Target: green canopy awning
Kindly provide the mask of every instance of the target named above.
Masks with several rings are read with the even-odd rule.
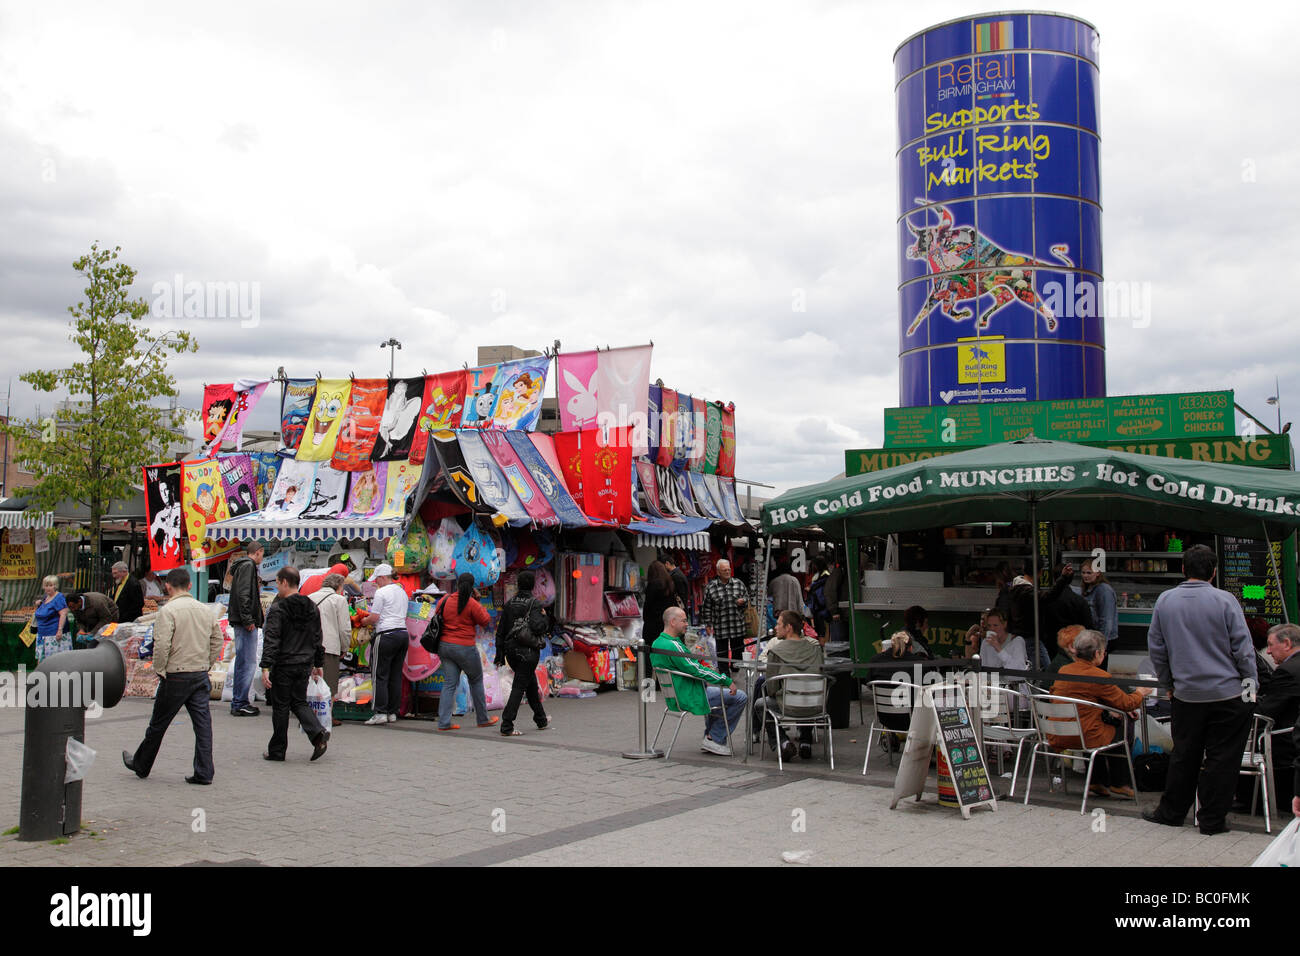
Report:
[[[763,505],[761,516],[763,531],[775,533],[817,524],[838,537],[857,537],[980,521],[1025,520],[1032,503],[1037,520],[1109,520],[1164,524],[1175,528],[1259,538],[1262,531],[1272,538],[1284,537],[1300,526],[1300,477],[1295,472],[1141,455],[1031,437],[914,462],[888,469],[795,489]]]

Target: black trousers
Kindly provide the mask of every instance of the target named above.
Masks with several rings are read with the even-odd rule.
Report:
[[[207,671],[171,673],[159,681],[151,718],[143,740],[134,755],[133,762],[138,774],[144,776],[150,772],[167,729],[182,707],[188,711],[195,734],[193,773],[198,780],[211,781],[214,775],[212,727],[210,709],[210,684]]]
[[[375,713],[398,714],[402,700],[402,669],[410,643],[409,634],[404,630],[391,630],[378,633],[375,638],[377,645],[372,652],[373,656],[371,661],[374,684]]]
[[[512,690],[502,714],[500,728],[502,734],[509,734],[513,730],[521,699],[526,695],[528,703],[532,711],[535,724],[540,728],[545,726],[547,717],[542,705],[536,675],[536,668],[539,662],[539,655],[535,651],[522,654],[510,650],[505,657],[513,672]]]
[[[1184,821],[1195,798],[1199,797],[1199,825],[1204,829],[1217,829],[1222,827],[1232,802],[1255,705],[1236,698],[1208,703],[1189,703],[1172,699],[1171,728],[1173,743],[1165,792],[1156,811],[1162,819],[1175,823]]]
[[[746,639],[743,632],[738,636],[717,641],[717,653],[720,658],[726,657],[736,661],[743,660]],[[733,668],[737,665],[719,661],[719,670],[726,674],[728,668]]]
[[[308,680],[312,667],[307,664],[285,666],[273,666],[270,671],[271,687],[269,691],[269,701],[272,707],[272,735],[267,752],[272,758],[283,759],[286,754],[290,711],[295,715],[313,743],[323,728],[306,698]]]

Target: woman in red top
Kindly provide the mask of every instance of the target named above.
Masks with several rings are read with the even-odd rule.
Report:
[[[438,654],[444,681],[439,703],[438,731],[459,730],[459,725],[451,723],[456,694],[462,672],[466,675],[478,725],[483,728],[498,723],[499,717],[487,715],[482,665],[475,639],[476,627],[490,627],[490,617],[481,604],[473,597],[474,577],[466,572],[457,578],[457,593],[445,596],[439,604],[443,620]]]

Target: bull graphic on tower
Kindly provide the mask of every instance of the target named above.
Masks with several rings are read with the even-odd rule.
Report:
[[[1034,269],[1039,268],[1058,268],[1056,264],[1037,260],[1030,256],[1002,249],[970,225],[955,226],[951,210],[939,204],[940,223],[918,228],[905,218],[906,225],[916,239],[906,252],[907,258],[924,261],[931,276],[927,298],[907,330],[907,336],[913,335],[935,307],[955,322],[971,318],[974,311],[961,303],[975,303],[986,294],[994,298],[994,306],[977,320],[977,330],[988,329],[992,316],[1017,299],[1043,317],[1047,332],[1056,332],[1058,319],[1034,289]],[[1075,265],[1067,256],[1068,244],[1055,244],[1049,249],[1059,263],[1069,267]]]

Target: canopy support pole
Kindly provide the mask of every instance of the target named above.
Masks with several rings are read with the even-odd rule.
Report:
[[[1270,560],[1270,564],[1278,591],[1279,598],[1282,608],[1282,612],[1285,623],[1290,623],[1286,603],[1286,599],[1271,542],[1268,535],[1266,523],[1261,522]]]
[[[1033,598],[1034,651],[1030,669],[1036,670],[1040,660],[1039,617],[1039,602],[1038,535],[1036,512],[1036,497],[1032,492],[1029,496],[1030,540],[1032,568]]]
[[[847,520],[844,524],[844,588],[847,599],[847,613],[849,624],[850,648],[850,658],[856,661],[858,657],[858,652],[855,605],[859,591],[857,583],[858,574],[857,569],[856,550],[850,551],[850,539],[847,526]],[[832,615],[838,609],[831,609]],[[859,685],[859,698],[861,690]]]

